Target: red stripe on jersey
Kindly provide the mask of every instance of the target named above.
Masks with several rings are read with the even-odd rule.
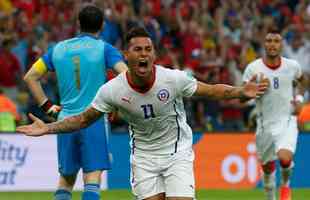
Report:
[[[264,59],[263,58],[263,63],[269,68],[273,70],[274,70],[278,69],[281,65],[281,56],[279,60],[277,60],[279,61],[274,64],[268,64],[266,60]]]
[[[128,72],[127,70],[126,75],[127,81],[130,87],[136,91],[140,93],[145,93],[149,91],[152,87],[154,84],[156,77],[156,69],[154,65],[153,67],[153,71],[151,79],[149,79],[145,86],[142,87],[134,84],[131,79],[128,73]]]

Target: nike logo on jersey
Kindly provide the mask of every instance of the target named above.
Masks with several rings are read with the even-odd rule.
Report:
[[[131,104],[131,100],[130,102],[131,98],[127,97],[122,97],[121,100],[130,104]]]

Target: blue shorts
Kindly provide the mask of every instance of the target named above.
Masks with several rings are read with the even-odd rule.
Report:
[[[108,145],[107,140],[108,133],[110,129],[108,122],[102,118],[97,121],[88,127],[75,132],[64,134],[57,135],[58,159],[58,163],[59,171],[61,175],[75,175],[81,168],[85,174],[86,173],[98,170],[105,170],[110,169],[110,165]]]

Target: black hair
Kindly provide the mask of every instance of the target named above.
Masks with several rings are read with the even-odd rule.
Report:
[[[92,5],[87,5],[79,12],[79,16],[78,17],[80,25],[81,32],[94,33],[99,32],[102,26],[103,22],[103,14],[101,10],[97,7]]]
[[[279,29],[276,27],[272,27],[267,30],[267,35],[268,33],[275,34],[280,34],[281,36],[281,32],[280,29]]]
[[[145,28],[141,27],[134,27],[130,29],[127,34],[125,39],[126,45],[127,48],[128,46],[128,45],[131,39],[137,37],[146,37],[151,38],[150,35]]]

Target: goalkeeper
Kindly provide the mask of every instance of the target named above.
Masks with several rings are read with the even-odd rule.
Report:
[[[38,60],[34,64],[24,77],[24,79],[39,105],[48,115],[56,117],[60,120],[83,112],[91,102],[100,86],[106,82],[106,70],[113,67],[118,73],[127,69],[126,64],[122,61],[122,57],[118,50],[105,42],[98,39],[97,35],[103,24],[103,15],[100,9],[94,6],[88,5],[81,10],[78,17],[80,25],[81,34],[76,37],[58,43]],[[75,182],[77,173],[81,169],[83,170],[84,184],[84,191],[82,195],[82,200],[100,200],[100,180],[102,171],[110,168],[106,137],[108,129],[106,120],[102,119],[87,128],[81,130],[76,134],[71,133],[57,136],[58,148],[58,164],[60,176],[59,181],[58,188],[54,196],[56,200],[71,200],[71,192]],[[53,104],[46,96],[40,84],[40,80],[47,71],[52,71],[56,73],[60,98],[60,106]]]

